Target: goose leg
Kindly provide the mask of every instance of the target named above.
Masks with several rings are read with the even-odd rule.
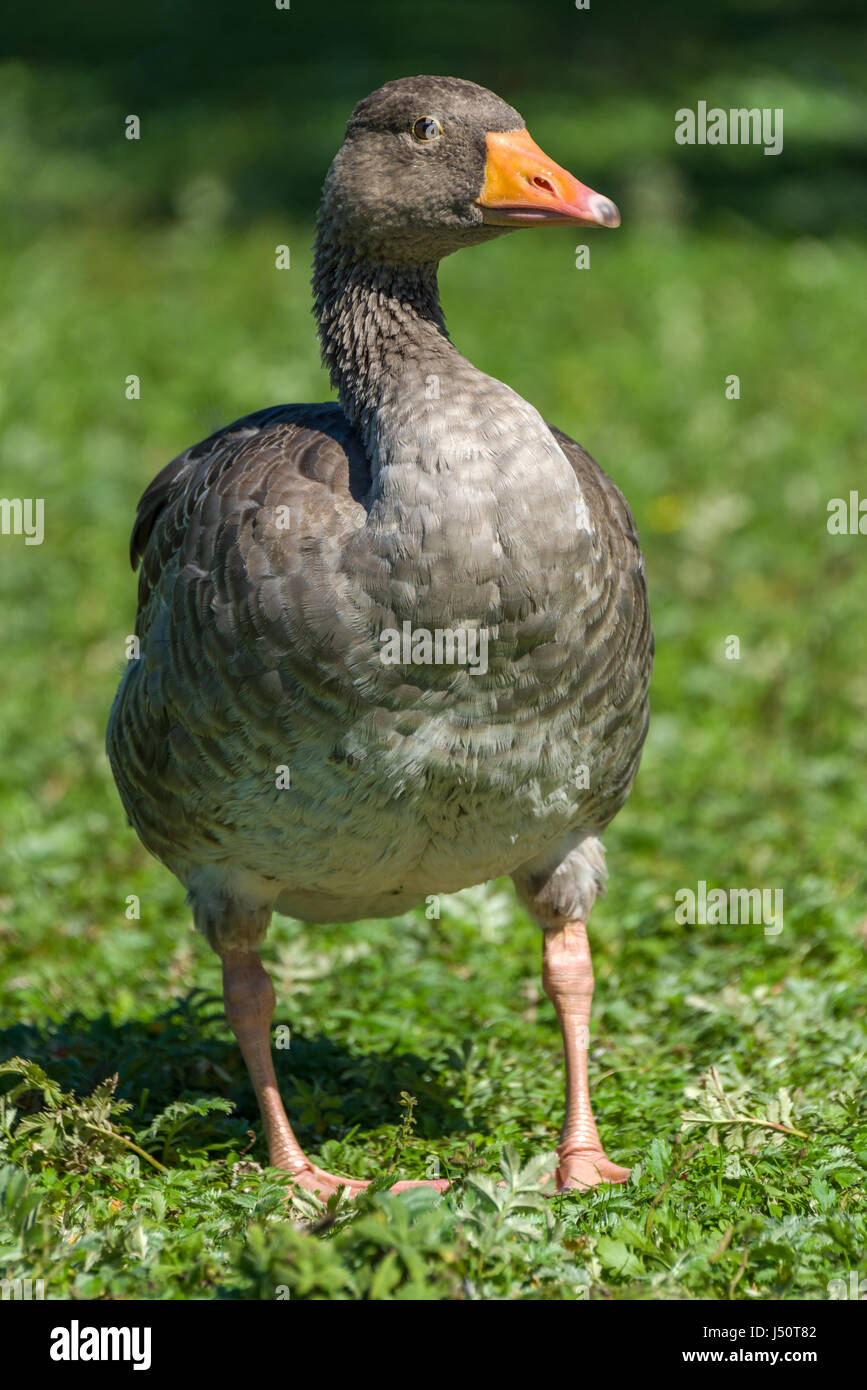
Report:
[[[556,1187],[558,1191],[589,1188],[603,1182],[622,1183],[628,1178],[629,1170],[613,1163],[604,1152],[597,1130],[590,1102],[588,1071],[589,1022],[594,983],[591,956],[585,924],[579,919],[543,931],[543,987],[554,1005],[563,1035],[566,1065],[566,1116],[557,1153]]]
[[[270,1031],[275,1003],[274,988],[257,952],[240,950],[222,953],[223,994],[227,1019],[241,1049],[257,1098],[267,1140],[270,1166],[289,1172],[292,1183],[324,1200],[343,1187],[352,1198],[368,1186],[368,1182],[330,1174],[311,1162],[299,1145],[286,1114],[279,1092],[271,1054]],[[390,1191],[398,1191],[417,1186],[431,1186],[443,1191],[448,1185],[445,1181],[396,1183]]]

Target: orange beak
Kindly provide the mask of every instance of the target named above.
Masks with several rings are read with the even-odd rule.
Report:
[[[549,224],[618,227],[621,219],[618,209],[611,201],[584,185],[550,159],[536,144],[526,129],[515,132],[495,132],[486,134],[487,158],[484,187],[477,201],[482,210],[484,222],[504,226],[528,226]]]

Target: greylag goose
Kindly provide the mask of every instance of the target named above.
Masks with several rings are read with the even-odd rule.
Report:
[[[258,953],[274,910],[308,922],[395,916],[427,899],[507,874],[543,933],[543,983],[563,1028],[567,1106],[554,1175],[559,1191],[628,1177],[604,1152],[589,1102],[587,1046],[593,975],[585,923],[607,876],[599,835],[628,797],[647,727],[652,644],[644,569],[632,515],[621,493],[579,444],[547,422],[511,388],[472,366],[448,337],[438,297],[437,266],[441,257],[525,226],[618,226],[617,208],[551,161],[531,139],[519,114],[496,95],[466,80],[424,76],[389,82],[357,105],[324,185],[315,243],[315,310],[323,355],[340,403],[283,405],[250,414],[181,454],[150,483],[139,504],[131,542],[132,566],[141,561],[136,629],[141,655],[127,665],[112,709],[106,743],[123,806],[142,841],[185,885],[196,925],[222,960],[225,1009],[258,1097],[271,1165],[323,1199],[343,1187],[353,1196],[366,1184],[323,1171],[300,1149],[279,1095],[268,1039],[276,996]]]

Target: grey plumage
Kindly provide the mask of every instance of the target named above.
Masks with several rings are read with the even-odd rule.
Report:
[[[143,654],[124,674],[111,714],[107,747],[124,806],[143,841],[187,886],[197,923],[217,949],[257,943],[274,909],[311,921],[397,914],[423,899],[506,873],[542,923],[587,913],[605,878],[599,835],[629,794],[647,727],[652,644],[644,571],[633,519],[619,490],[577,443],[544,422],[532,406],[463,359],[447,337],[436,291],[436,261],[450,250],[503,233],[476,218],[480,128],[511,130],[520,117],[493,95],[479,126],[473,85],[421,77],[383,89],[357,108],[325,189],[317,239],[315,292],[323,348],[341,403],[281,406],[246,417],[182,454],[155,479],[141,499],[132,540],[132,562],[141,561],[137,629]],[[381,634],[409,622],[413,629],[476,629],[489,633],[486,673],[453,664],[385,665]],[[450,112],[463,142],[452,166],[437,153],[405,183],[401,164],[407,113],[433,109]],[[377,176],[360,221],[353,193],[375,167]],[[381,162],[382,149],[397,150],[395,172]],[[290,787],[278,787],[278,768],[288,767]]]

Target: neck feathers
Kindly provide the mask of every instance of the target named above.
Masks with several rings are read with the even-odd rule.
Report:
[[[356,261],[351,251],[336,245],[320,230],[316,245],[313,287],[323,361],[329,368],[332,384],[338,389],[342,408],[370,443],[378,412],[395,403],[399,396],[424,395],[425,383],[442,369],[444,362],[459,357],[448,336],[439,300],[435,264],[388,266]]]

